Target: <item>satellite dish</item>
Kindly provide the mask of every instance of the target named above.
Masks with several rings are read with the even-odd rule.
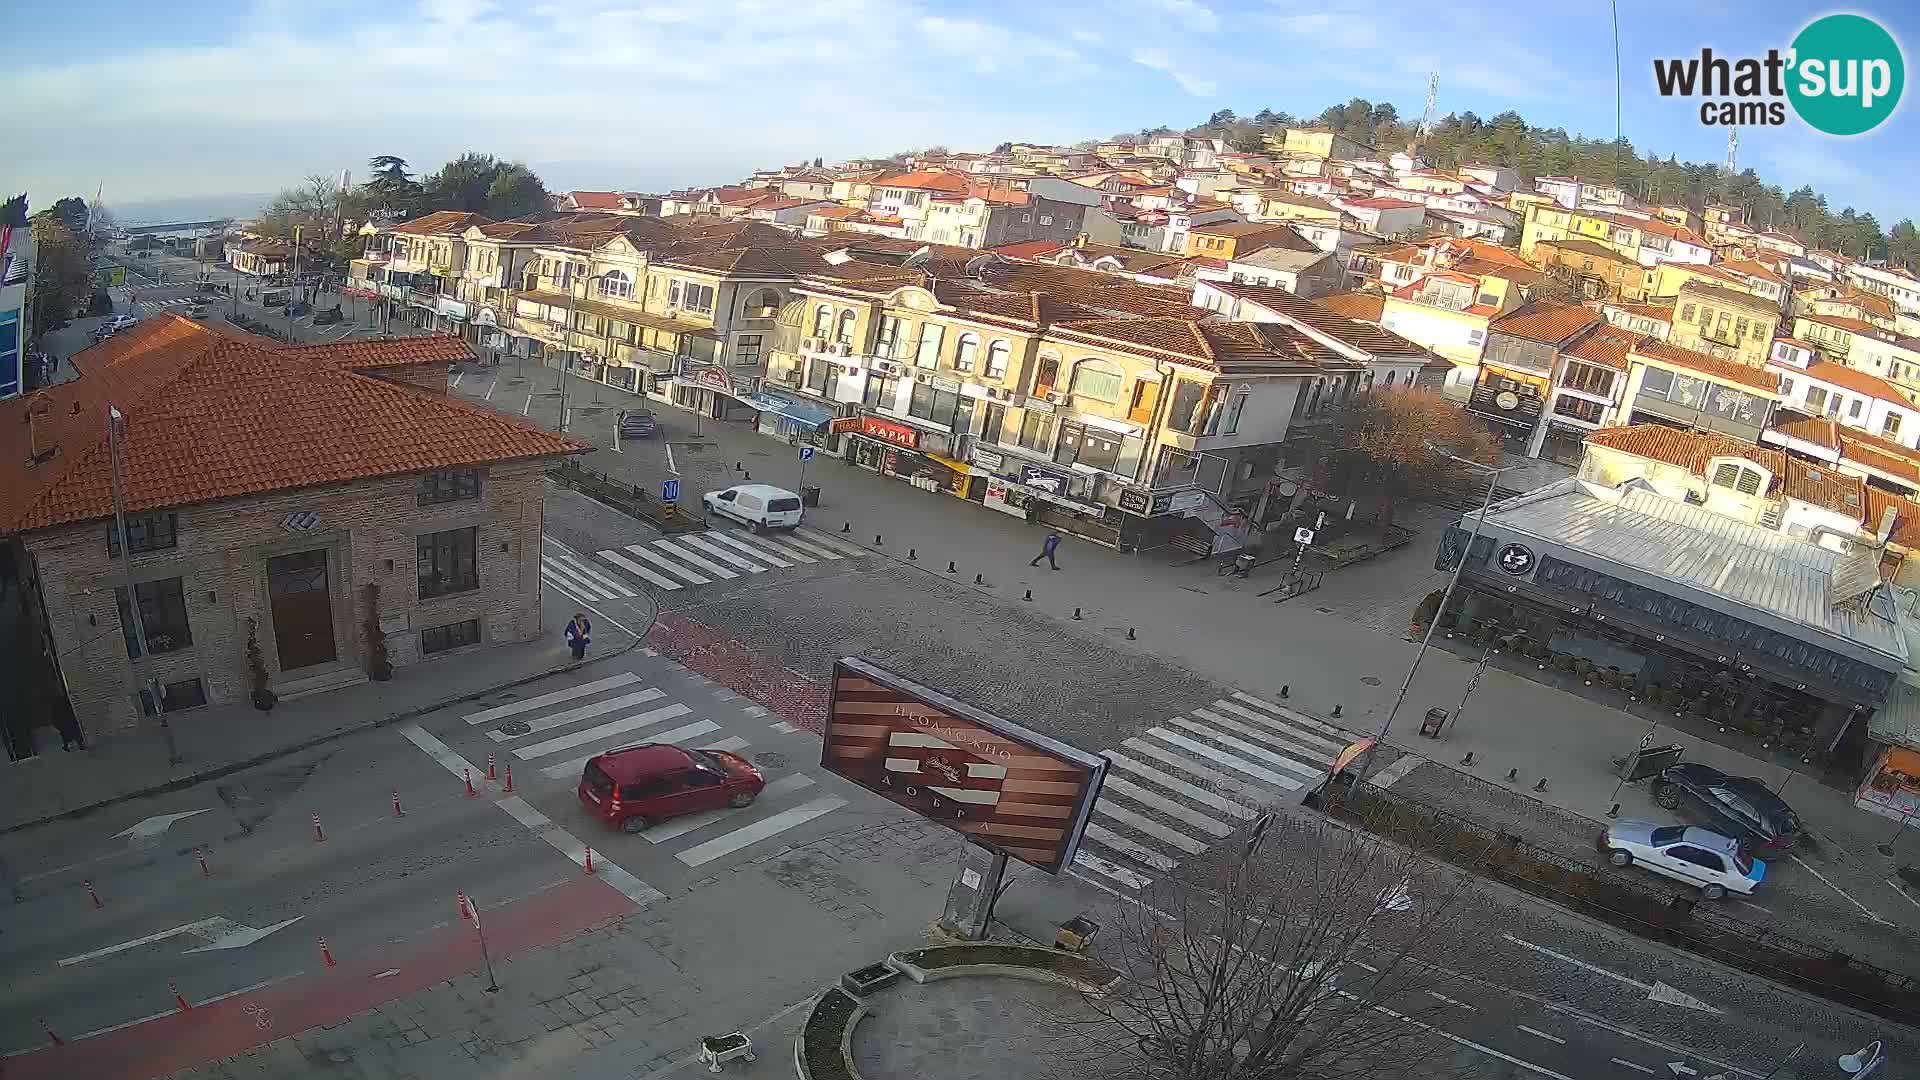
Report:
[[[850,261],[852,257],[847,249],[843,248],[829,252],[822,257],[830,265],[838,266]]]
[[[969,277],[980,278],[987,267],[1000,264],[1003,260],[999,255],[992,253],[984,253],[968,260],[964,268],[965,275]]]
[[[930,245],[923,245],[908,256],[902,263],[903,267],[912,268],[922,266],[929,262],[932,254]]]

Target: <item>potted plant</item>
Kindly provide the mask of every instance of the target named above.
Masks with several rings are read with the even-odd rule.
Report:
[[[380,626],[378,602],[379,588],[378,583],[369,583],[365,586],[366,604],[363,627],[367,648],[367,660],[369,677],[375,681],[386,681],[392,678],[393,670],[386,642],[386,635]]]
[[[245,648],[245,654],[249,671],[252,702],[257,709],[264,711],[271,710],[277,702],[277,696],[269,685],[270,676],[257,636],[257,620],[248,618],[248,636]]]

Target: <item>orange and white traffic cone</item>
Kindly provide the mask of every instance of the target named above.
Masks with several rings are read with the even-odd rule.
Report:
[[[513,778],[511,765],[509,762],[505,769],[505,779],[503,791],[506,793],[513,793],[515,790],[513,782]]]
[[[399,817],[404,816],[400,798],[397,788],[392,790],[392,804],[394,816]]]
[[[191,1010],[194,1007],[186,1000],[174,981],[169,980],[169,988],[175,998],[177,1006],[181,1011]]]
[[[40,1023],[51,1042],[53,1046],[58,1047],[66,1045],[65,1040],[52,1029],[49,1023],[45,1019],[41,1019]]]
[[[487,768],[485,779],[490,782],[498,780],[496,769],[496,755],[490,752],[488,756]]]
[[[316,843],[323,842],[326,840],[317,812],[310,815]]]
[[[330,968],[336,966],[336,961],[325,938],[321,936],[318,940],[321,956],[326,967]]]
[[[470,922],[473,920],[473,915],[469,901],[463,891],[457,893],[457,900],[460,917],[463,922]]]
[[[195,851],[203,877],[210,877],[211,875],[204,847],[196,848]]]
[[[585,848],[584,872],[588,875],[592,875],[596,872],[593,863],[591,847]]]
[[[465,785],[465,796],[469,798],[477,797],[477,792],[472,782],[470,769],[464,769],[463,774]]]
[[[85,879],[83,884],[90,898],[92,905],[95,909],[102,909],[104,905],[97,893],[90,879]]]

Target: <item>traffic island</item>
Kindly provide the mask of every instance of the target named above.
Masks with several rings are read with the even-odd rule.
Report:
[[[1092,994],[1102,993],[1118,979],[1118,973],[1088,957],[1039,947],[999,943],[977,943],[935,946],[893,953],[885,963],[919,985],[960,976],[999,976],[1061,985]]]

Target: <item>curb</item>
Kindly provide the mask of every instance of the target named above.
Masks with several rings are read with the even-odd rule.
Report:
[[[621,649],[578,664],[567,663],[424,705],[414,707],[332,731],[238,761],[217,765],[161,783],[117,794],[99,801],[32,820],[0,828],[0,837],[47,823],[77,818],[103,808],[138,798],[178,791],[211,780],[217,779],[348,736],[406,721],[452,705],[466,702],[559,674],[618,658],[642,646],[646,640],[643,634]]]

